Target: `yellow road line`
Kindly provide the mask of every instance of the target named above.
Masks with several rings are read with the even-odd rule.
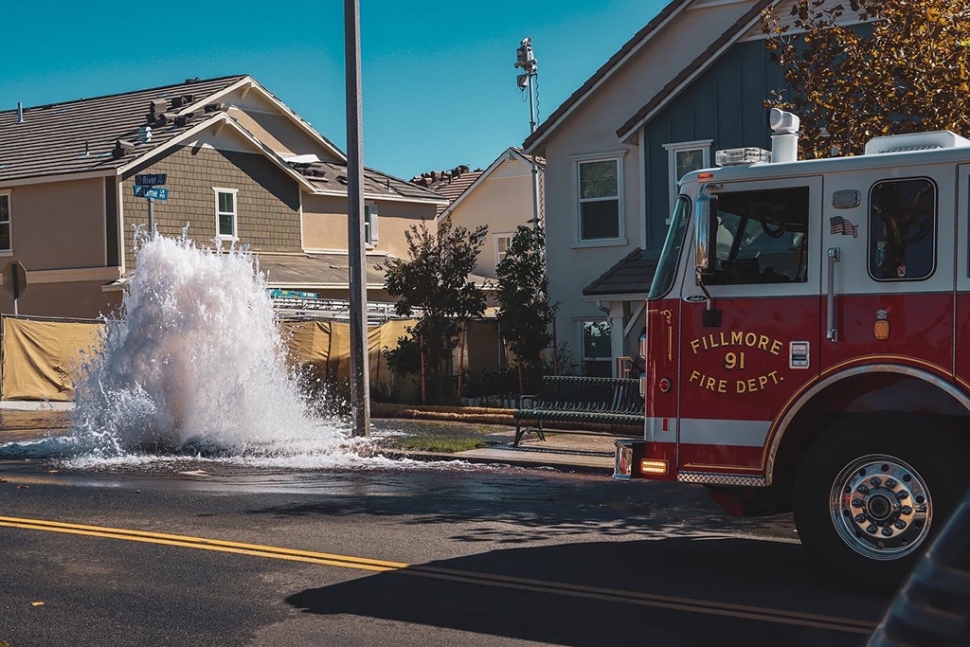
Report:
[[[405,563],[307,551],[296,550],[267,546],[170,534],[77,524],[65,523],[43,520],[19,518],[0,516],[0,522],[22,524],[34,526],[59,528],[75,530],[103,532],[134,537],[154,538],[194,544],[262,551],[306,557],[349,562],[355,564],[360,564],[384,567],[383,570],[405,568],[411,565]]]
[[[392,572],[429,578],[543,593],[668,609],[861,634],[868,634],[875,625],[870,622],[824,615],[744,605],[539,580],[365,558],[187,536],[32,519],[0,516],[0,527],[6,527],[78,535],[205,550],[377,572]]]
[[[36,524],[18,524],[0,521],[0,527],[7,527],[77,535],[107,538],[154,544],[189,548],[254,556],[348,568],[381,572],[396,570],[391,568],[347,561],[332,560],[267,551],[252,550],[207,544],[203,542],[189,542],[141,537],[104,532],[55,527],[48,527]]]

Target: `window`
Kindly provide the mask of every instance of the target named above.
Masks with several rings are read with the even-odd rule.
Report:
[[[366,245],[374,247],[377,243],[379,238],[378,225],[378,209],[377,205],[365,205],[364,222],[364,238]]]
[[[6,252],[11,251],[11,226],[9,194],[0,194],[0,252]]]
[[[656,272],[653,279],[649,296],[650,300],[661,299],[672,289],[677,273],[678,266],[691,214],[691,202],[686,196],[681,196],[676,204],[672,223],[668,230],[668,235],[662,251]]]
[[[716,236],[716,250],[713,274],[705,278],[705,283],[712,285],[724,285],[804,282],[808,281],[808,231],[810,190],[807,186],[790,188],[734,192],[717,194],[712,202],[716,205],[719,224]]]
[[[583,333],[583,374],[587,376],[602,377],[612,377],[612,354],[611,327],[607,321],[599,320],[581,322]]]
[[[620,237],[620,159],[578,162],[579,188],[579,217],[580,241],[594,240],[616,239]]]
[[[869,234],[869,272],[873,279],[882,281],[899,280],[920,280],[930,277],[935,269],[936,235],[936,184],[929,179],[922,178],[880,182],[874,185],[870,193]]]
[[[508,234],[495,235],[496,259],[496,265],[500,264],[506,257],[512,240],[512,236]]]
[[[669,183],[668,191],[670,199],[670,208],[672,212],[679,193],[678,183],[685,175],[691,172],[710,167],[710,147],[714,140],[703,140],[681,143],[665,144],[664,148],[668,151]]]
[[[237,196],[238,190],[234,189],[227,189],[215,188],[216,198],[217,234],[219,238],[234,240],[237,238]]]

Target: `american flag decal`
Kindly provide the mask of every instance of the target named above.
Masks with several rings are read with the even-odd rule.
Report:
[[[830,219],[831,230],[831,234],[851,235],[856,239],[858,236],[858,226],[852,224],[850,220],[840,216],[835,216]]]

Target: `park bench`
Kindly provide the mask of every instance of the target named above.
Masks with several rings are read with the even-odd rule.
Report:
[[[592,423],[636,427],[642,432],[644,421],[644,401],[639,392],[638,380],[633,379],[562,376],[542,376],[537,395],[522,395],[519,408],[514,413],[516,432],[514,446],[517,448],[524,433],[535,432],[542,441],[545,441],[543,422]],[[587,431],[556,430],[563,433],[596,433]],[[537,422],[537,427],[523,426],[529,422]]]

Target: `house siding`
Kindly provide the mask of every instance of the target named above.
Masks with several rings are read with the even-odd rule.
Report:
[[[497,235],[514,235],[519,226],[528,226],[533,216],[532,166],[516,158],[502,162],[495,171],[463,198],[450,214],[453,224],[472,230],[481,225],[487,225],[489,229],[474,271],[481,276],[496,278],[497,255],[496,240]]]
[[[126,174],[123,181],[124,241],[126,268],[134,268],[132,237],[136,226],[147,224],[147,201],[133,196],[134,175],[144,173],[166,173],[170,200],[154,202],[156,228],[162,235],[179,236],[188,223],[188,237],[201,245],[209,245],[216,235],[215,187],[237,189],[237,232],[240,244],[249,244],[254,251],[273,252],[301,252],[300,188],[296,181],[263,155],[211,149],[181,147]]]
[[[346,197],[310,195],[305,193],[303,207],[304,245],[307,250],[344,250],[348,249],[347,202]],[[413,226],[419,226],[422,222],[432,231],[436,231],[435,205],[366,199],[366,204],[376,204],[378,211],[378,243],[371,251],[385,252],[399,258],[408,259],[409,253],[405,233]]]
[[[764,103],[773,90],[786,87],[781,67],[769,60],[763,39],[736,44],[669,104],[644,127],[645,167],[643,171],[646,208],[646,248],[648,257],[659,257],[666,235],[670,206],[669,189],[670,183],[667,144],[711,139],[711,162],[713,166],[715,150],[746,146],[770,149],[770,135]]]

